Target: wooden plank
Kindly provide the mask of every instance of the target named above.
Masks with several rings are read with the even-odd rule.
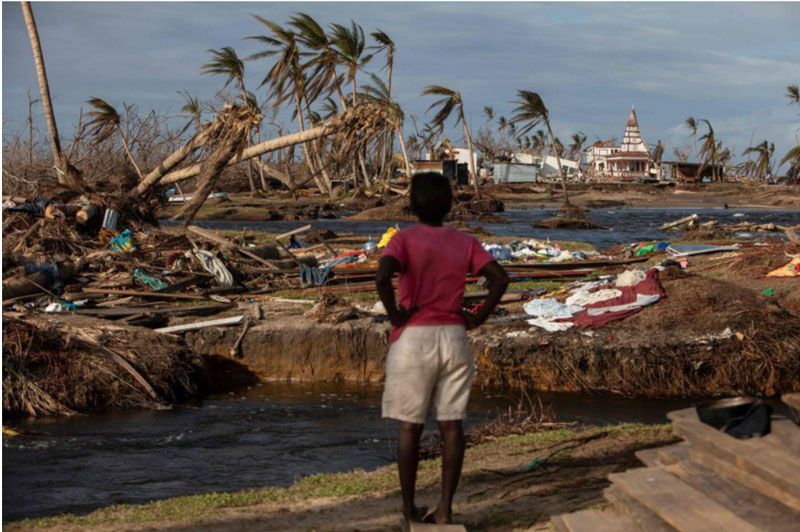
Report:
[[[755,532],[759,529],[665,470],[661,468],[642,468],[629,470],[623,473],[611,474],[609,478],[615,487],[674,529],[687,532],[729,532],[733,530],[744,532]]]
[[[83,292],[87,294],[104,294],[130,296],[161,299],[173,299],[196,300],[208,300],[204,295],[191,294],[171,293],[159,291],[145,291],[105,288],[98,288],[84,287]]]
[[[245,249],[240,247],[209,230],[206,230],[194,225],[189,225],[187,229],[201,237],[218,244],[222,246],[226,249],[232,249],[266,266],[269,270],[274,270],[278,269],[265,259]]]
[[[681,225],[686,224],[698,219],[699,217],[696,213],[688,216],[681,218],[672,222],[666,223],[659,227],[659,231],[664,231]]]
[[[674,532],[674,529],[627,494],[617,486],[611,485],[603,491],[604,498],[613,505],[615,509],[633,521],[640,530],[651,532]]]
[[[423,523],[413,522],[409,524],[408,530],[411,532],[466,532],[466,528],[462,525],[452,524],[442,525]]]
[[[775,500],[734,481],[730,480],[688,460],[684,460],[669,466],[665,467],[666,470],[738,516],[748,522],[764,530],[779,531],[796,531],[800,522],[800,512],[786,506]]]
[[[783,419],[773,418],[771,422],[771,429],[770,434],[765,437],[765,441],[778,447],[784,447],[787,451],[800,457],[800,427],[796,423],[789,419]]]
[[[685,442],[681,442],[670,446],[639,450],[635,452],[635,456],[646,465],[653,467],[669,465],[674,464],[680,461],[688,458],[689,444]]]
[[[673,432],[691,443],[690,458],[700,464],[716,471],[780,501],[800,511],[800,457],[773,439],[766,438],[737,439],[699,421],[696,412],[692,407],[667,414],[673,421]]]
[[[309,224],[276,236],[275,239],[277,241],[308,231],[312,229],[312,226]]]
[[[191,305],[172,305],[160,308],[148,306],[142,306],[115,308],[78,309],[71,311],[74,314],[94,316],[109,318],[119,317],[138,314],[165,315],[178,316],[184,314],[199,314],[225,310],[231,307],[231,304],[223,304],[215,302],[211,302],[207,304]]]
[[[583,510],[568,514],[562,514],[551,518],[551,522],[556,529],[562,532],[621,532],[638,530],[638,528],[632,519],[612,507],[599,510]]]
[[[244,315],[196,322],[154,329],[154,331],[164,334],[167,334],[183,332],[211,327],[220,326],[235,325],[242,322]]]
[[[782,397],[782,402],[783,402],[795,410],[800,411],[800,393],[794,393],[790,394],[784,394]]]

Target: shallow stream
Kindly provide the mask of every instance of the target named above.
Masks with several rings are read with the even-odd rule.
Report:
[[[32,434],[3,439],[3,521],[68,512],[79,513],[116,503],[137,503],[183,495],[269,486],[285,486],[302,477],[313,473],[347,471],[357,468],[373,469],[393,461],[395,423],[380,418],[380,386],[261,384],[238,394],[212,397],[199,404],[162,411],[133,412],[65,418],[38,419],[14,426]],[[597,424],[624,422],[666,422],[665,412],[684,406],[688,401],[638,400],[568,394],[543,394],[541,398],[561,420]],[[484,422],[520,399],[476,390],[470,403],[469,424]]]

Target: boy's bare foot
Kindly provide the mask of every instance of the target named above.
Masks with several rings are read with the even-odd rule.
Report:
[[[404,509],[403,515],[404,519],[408,522],[423,522],[428,512],[428,507],[426,506],[418,507],[414,506],[411,511],[407,512]]]
[[[452,513],[443,511],[438,508],[426,516],[424,521],[427,523],[436,524],[452,524]]]

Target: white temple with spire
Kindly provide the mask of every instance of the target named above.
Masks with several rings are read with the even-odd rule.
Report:
[[[650,177],[653,166],[649,151],[641,135],[637,116],[632,106],[622,143],[617,145],[610,141],[600,141],[591,146],[587,151],[588,159],[588,172],[590,177],[603,178],[625,181],[635,181]]]

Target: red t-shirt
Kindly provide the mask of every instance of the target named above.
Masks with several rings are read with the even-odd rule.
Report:
[[[476,273],[494,259],[474,237],[449,227],[436,227],[424,224],[419,224],[396,233],[383,251],[383,256],[392,256],[399,262],[401,267],[398,285],[399,304],[408,310],[416,306],[420,309],[411,317],[406,326],[429,325],[465,324],[465,320],[459,315],[465,286],[465,278],[468,273]],[[401,334],[403,327],[392,330],[390,342],[395,341]]]

